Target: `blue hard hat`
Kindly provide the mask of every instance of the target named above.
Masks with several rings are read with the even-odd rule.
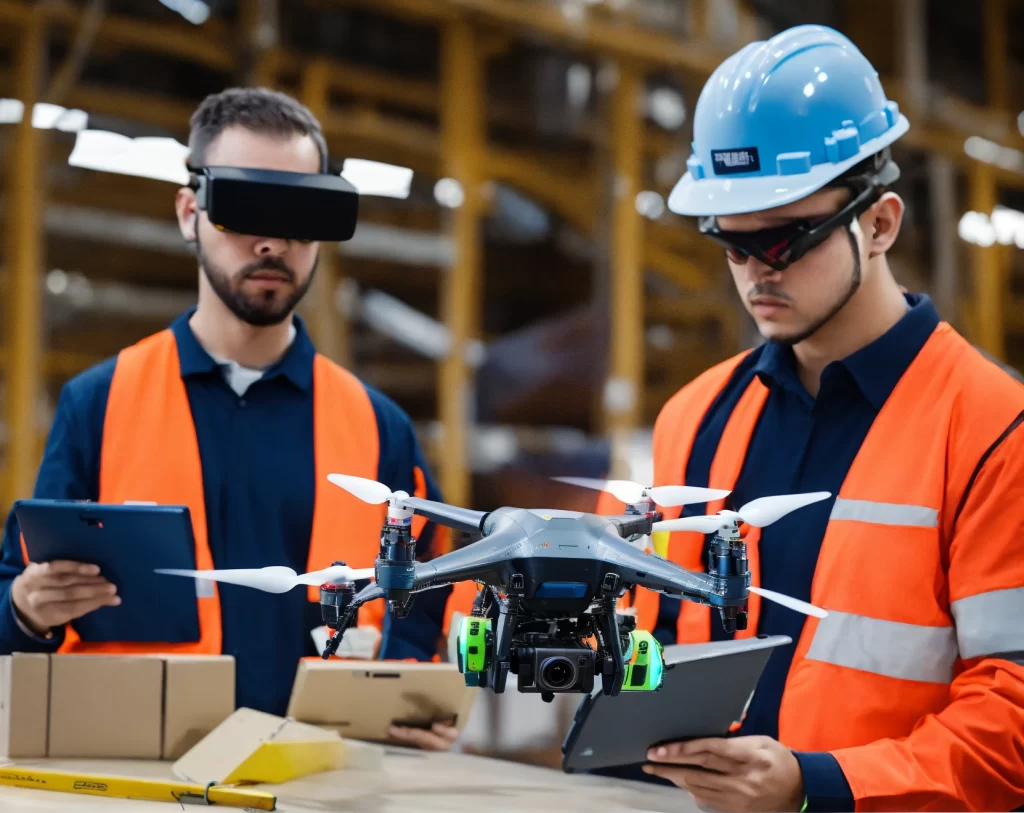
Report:
[[[686,172],[669,196],[668,208],[679,215],[710,216],[753,212],[784,205],[812,194],[859,162],[887,147],[909,129],[909,121],[886,96],[874,68],[848,38],[826,26],[802,25],[787,30],[766,41],[751,43],[725,61],[709,78],[695,107],[692,152]]]

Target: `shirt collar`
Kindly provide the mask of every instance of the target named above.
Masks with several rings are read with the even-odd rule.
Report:
[[[265,371],[263,379],[270,379],[282,375],[305,393],[311,391],[313,380],[313,363],[316,351],[302,319],[297,314],[292,316],[296,331],[295,338],[283,357]],[[181,374],[183,378],[219,370],[219,365],[199,343],[189,325],[189,320],[196,310],[194,306],[171,322],[170,328],[175,337],[178,351]]]
[[[881,337],[836,363],[844,368],[867,400],[876,411],[881,409],[896,384],[940,322],[940,317],[930,298],[923,294],[904,294],[908,307],[906,314]],[[791,347],[767,341],[754,369],[764,383],[779,385],[810,399],[797,375]]]

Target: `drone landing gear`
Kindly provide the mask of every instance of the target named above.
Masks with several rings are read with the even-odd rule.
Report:
[[[625,677],[625,668],[623,662],[623,652],[614,599],[607,599],[605,608],[597,617],[599,636],[606,654],[601,665],[602,683],[602,691],[604,695],[614,696],[618,695],[622,688]]]

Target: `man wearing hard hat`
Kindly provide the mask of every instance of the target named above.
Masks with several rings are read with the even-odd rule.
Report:
[[[849,40],[827,27],[801,26],[746,47],[725,61],[706,83],[695,110],[693,155],[668,204],[675,213],[695,217],[702,233],[722,245],[739,296],[766,342],[707,370],[665,404],[654,429],[655,482],[732,489],[728,502],[686,507],[686,515],[716,512],[771,494],[829,491],[833,496],[766,527],[745,529],[753,584],[809,601],[829,612],[826,618],[810,617],[751,595],[743,638],[763,633],[789,635],[793,643],[774,652],[735,736],[673,744],[652,750],[644,770],[689,790],[702,805],[717,810],[1008,810],[1024,805],[1024,387],[945,324],[927,296],[903,292],[885,257],[899,234],[905,204],[889,188],[900,176],[888,147],[908,130],[909,121],[885,95],[874,69]],[[638,623],[667,641],[695,643],[728,638],[710,608],[641,592],[637,599]],[[703,571],[704,535],[673,532],[667,555],[687,567]]]

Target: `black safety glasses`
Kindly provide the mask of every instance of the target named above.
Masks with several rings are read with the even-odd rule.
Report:
[[[877,201],[881,193],[875,184],[869,182],[866,187],[854,186],[855,197],[838,212],[825,218],[795,221],[780,226],[754,231],[725,231],[719,228],[715,217],[711,216],[699,219],[700,232],[723,246],[729,259],[736,264],[744,264],[750,256],[776,270],[784,270],[827,239],[836,228],[845,227]]]

